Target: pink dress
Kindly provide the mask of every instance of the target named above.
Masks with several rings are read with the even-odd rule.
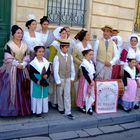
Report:
[[[79,80],[77,95],[76,102],[77,107],[82,107],[87,106],[85,105],[92,106],[94,103],[95,99],[95,95],[94,86],[91,86],[85,77],[83,73],[83,76],[82,74]],[[80,66],[80,67],[84,67],[90,80],[92,81],[94,77],[93,74],[94,76],[95,71],[94,66],[92,62],[89,62],[85,59],[84,58]],[[92,104],[91,102],[90,98],[91,100],[92,98]]]
[[[128,109],[132,109],[134,105],[134,103],[136,96],[137,89],[136,74],[136,68],[132,69],[128,66],[127,65],[125,69],[124,67],[124,77],[123,82],[124,80],[124,85],[126,88],[121,100],[121,104],[123,107],[124,108],[127,110]]]

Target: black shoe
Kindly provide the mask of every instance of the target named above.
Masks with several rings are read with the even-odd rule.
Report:
[[[36,114],[37,117],[42,117],[42,114]]]
[[[51,108],[54,109],[58,109],[58,108],[57,104],[51,104]]]
[[[123,108],[124,111],[128,113],[132,110],[130,109],[125,109]]]
[[[80,112],[85,113],[86,113],[86,111],[84,107],[79,107]]]
[[[59,111],[60,114],[64,114],[64,111]]]
[[[123,109],[122,105],[120,104],[118,104],[118,109]]]
[[[69,119],[73,120],[74,118],[75,117],[71,114],[67,115],[66,115]]]
[[[88,110],[88,114],[91,115],[93,114],[93,110],[91,108]]]
[[[139,107],[140,106],[136,105],[135,104],[134,109],[139,109]]]

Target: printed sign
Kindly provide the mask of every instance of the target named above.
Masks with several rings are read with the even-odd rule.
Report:
[[[96,81],[96,112],[99,113],[108,113],[117,112],[117,108],[118,94],[118,82],[114,80],[111,80],[107,81]]]

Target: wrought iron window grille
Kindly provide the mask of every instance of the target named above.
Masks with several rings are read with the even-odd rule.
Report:
[[[84,27],[85,23],[85,16],[86,8],[85,10],[86,4],[86,0],[48,0],[48,10],[47,14],[48,18],[50,21],[50,23],[57,25],[67,25],[72,27],[73,26]]]

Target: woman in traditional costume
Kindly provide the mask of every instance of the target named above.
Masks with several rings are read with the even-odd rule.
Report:
[[[29,52],[30,53],[31,61],[35,56],[34,51],[34,47],[38,45],[43,45],[41,38],[41,34],[38,32],[36,32],[37,23],[35,19],[35,16],[33,15],[29,15],[28,21],[27,21],[25,26],[28,28],[28,31],[24,31],[23,40],[27,43]]]
[[[118,52],[118,59],[114,65],[112,67],[112,75],[111,79],[120,79],[121,77],[121,72],[123,68],[122,67],[124,66],[121,65],[119,60],[122,49],[122,42],[123,44],[121,37],[117,35],[118,36],[112,36],[111,38],[114,42],[116,45]]]
[[[139,37],[138,35],[134,34],[132,34],[129,38],[129,43],[128,48],[123,49],[121,53],[120,60],[121,64],[127,65],[127,59],[130,55],[134,57],[135,58],[136,58],[140,55],[140,51],[139,47],[138,47],[140,42]]]
[[[93,47],[89,44],[90,36],[89,32],[85,30],[81,30],[78,36],[77,40],[79,40],[74,49],[73,54],[74,63],[76,71],[76,80],[75,78],[76,82],[79,78],[79,67],[81,63],[83,58],[82,51],[86,48],[90,49]]]
[[[55,56],[57,53],[58,52],[60,51],[60,44],[59,40],[63,39],[67,39],[67,34],[66,29],[62,27],[59,27],[55,29],[53,33],[55,37],[55,39],[49,47],[50,52],[48,60],[51,62],[53,62],[53,60]]]
[[[76,44],[76,45],[73,52],[73,58],[75,67],[76,75],[75,82],[74,82],[76,94],[77,94],[76,101],[77,108],[78,107],[80,107],[80,110],[84,112],[86,111],[82,105],[80,101],[80,98],[82,93],[78,91],[78,87],[80,87],[80,86],[83,81],[83,76],[80,71],[79,68],[82,62],[83,57],[82,52],[83,50],[87,48],[90,49],[93,47],[89,44],[90,36],[89,32],[85,30],[81,30],[79,34],[77,39],[80,41]]]
[[[11,31],[13,36],[11,40],[7,42],[4,48],[4,63],[3,65],[0,69],[0,78],[1,76],[0,85],[0,116],[19,116],[17,115],[24,116],[29,115],[31,114],[30,107],[30,84],[28,71],[26,67],[29,61],[29,57],[27,54],[27,45],[22,41],[23,31],[19,26],[15,25],[13,25]]]
[[[45,56],[44,57],[48,59],[49,51],[49,47],[54,40],[55,39],[52,31],[48,29],[49,23],[48,17],[47,16],[43,16],[40,20],[41,28],[42,29],[38,31],[40,32],[43,45],[44,47],[45,45]]]
[[[36,46],[34,49],[36,56],[30,63],[30,69],[29,69],[31,81],[31,101],[32,101],[31,105],[32,113],[38,115],[36,116],[41,117],[42,112],[43,113],[47,113],[48,111],[48,86],[49,86],[48,82],[48,78],[50,74],[50,63],[43,57],[45,53],[45,47],[43,46]]]

